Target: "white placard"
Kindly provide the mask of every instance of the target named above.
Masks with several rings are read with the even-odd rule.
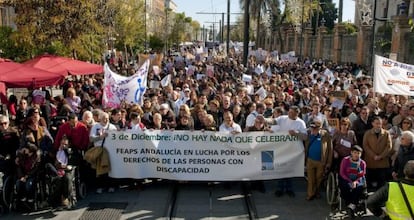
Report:
[[[242,81],[244,82],[248,82],[249,84],[252,80],[252,76],[251,75],[243,74],[242,77]]]

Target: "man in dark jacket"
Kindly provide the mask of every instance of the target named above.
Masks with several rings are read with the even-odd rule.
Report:
[[[0,172],[4,172],[6,175],[12,172],[16,155],[16,152],[20,145],[20,141],[19,134],[17,130],[9,126],[9,119],[7,116],[1,115],[0,118]]]
[[[360,146],[363,146],[363,138],[366,131],[372,128],[371,120],[370,120],[369,116],[370,112],[368,107],[366,106],[364,106],[360,111],[358,119],[355,120],[352,125],[351,129],[355,132],[357,140],[357,144]]]

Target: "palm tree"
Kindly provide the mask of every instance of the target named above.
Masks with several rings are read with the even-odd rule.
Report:
[[[280,6],[280,4],[279,0],[256,0],[254,1],[250,1],[250,5],[249,9],[250,13],[252,16],[256,21],[256,27],[257,25],[256,34],[256,44],[259,45],[259,41],[260,31],[261,25],[260,27],[261,19],[261,14],[270,11],[272,11],[272,15]],[[245,4],[246,0],[240,0],[240,3],[242,10],[245,9]]]

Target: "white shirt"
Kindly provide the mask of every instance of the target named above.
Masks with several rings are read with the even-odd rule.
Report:
[[[234,122],[233,123],[231,127],[229,127],[224,123],[221,124],[219,128],[219,132],[227,133],[231,133],[231,132],[235,131],[239,133],[242,133],[242,129],[241,129],[240,125]]]
[[[117,130],[116,126],[110,123],[108,123],[105,127],[100,124],[102,123],[97,123],[93,125],[90,132],[90,138],[96,138],[100,136],[100,134],[102,134],[110,130],[114,130],[115,131]],[[94,141],[94,146],[101,146],[103,140],[101,139],[99,140]]]
[[[254,111],[248,115],[246,119],[246,127],[250,127],[254,125],[256,117],[258,116],[256,115],[259,115],[257,111]]]
[[[276,122],[280,129],[278,130],[281,131],[286,131],[293,130],[300,133],[305,134],[307,134],[307,130],[305,122],[302,119],[298,118],[295,120],[290,119],[287,115],[283,115],[276,118],[275,119]]]
[[[131,129],[128,130],[134,130],[141,131],[145,130],[145,126],[141,127],[141,124],[137,123],[139,124],[135,124],[131,123]]]

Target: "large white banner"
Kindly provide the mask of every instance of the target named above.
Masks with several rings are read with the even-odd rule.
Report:
[[[105,63],[104,68],[104,81],[103,102],[103,106],[111,108],[119,108],[122,102],[131,103],[135,103],[142,104],[143,100],[143,95],[145,94],[147,86],[147,76],[149,68],[150,61],[148,58],[141,67],[137,70],[135,74],[129,77],[119,75],[113,72],[109,67],[107,63]]]
[[[262,180],[304,176],[304,153],[303,142],[294,136],[290,136],[288,133],[252,132],[234,135],[215,132],[187,131],[147,130],[142,132],[126,131],[122,132],[112,131],[105,141],[105,147],[109,153],[111,167],[110,176],[116,178],[158,178],[176,180],[213,181]]]
[[[374,78],[374,91],[385,94],[403,95],[414,96],[414,65],[407,64],[398,62],[381,56],[375,55]]]

